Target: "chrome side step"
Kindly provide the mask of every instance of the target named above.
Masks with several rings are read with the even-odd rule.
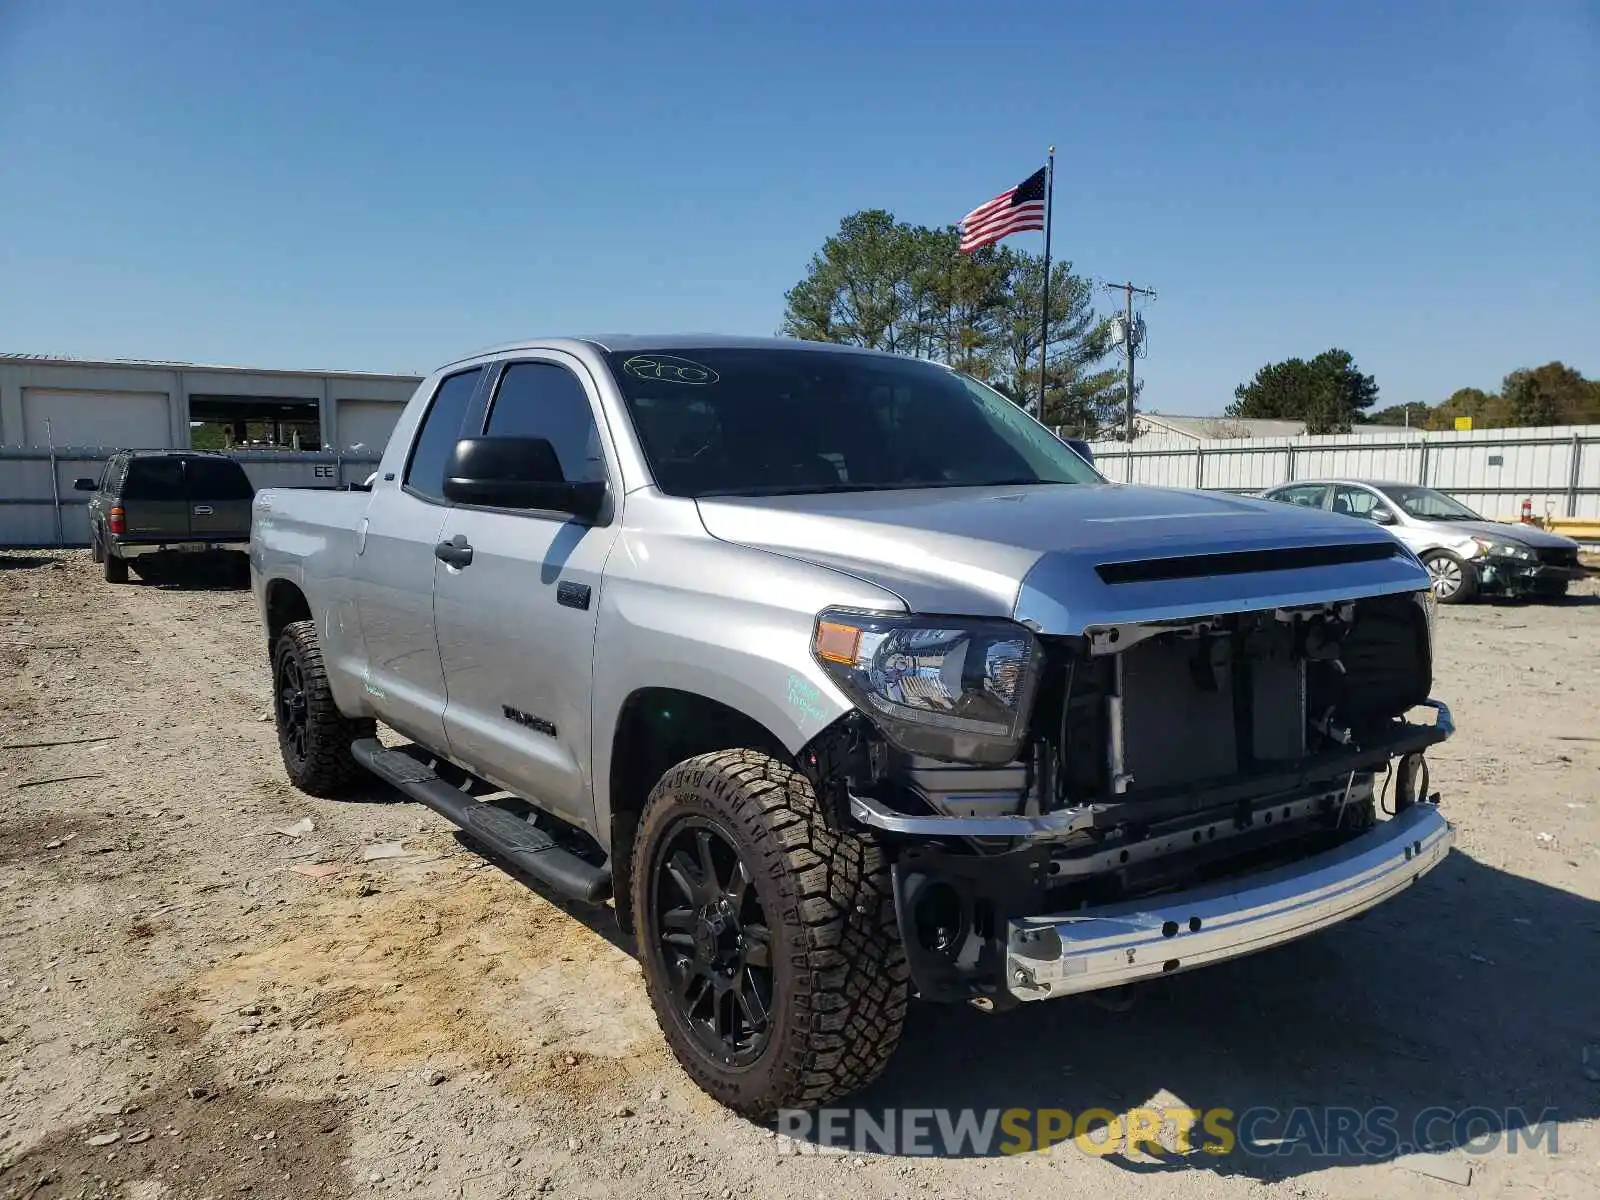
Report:
[[[484,802],[441,779],[429,766],[403,751],[388,749],[375,739],[359,739],[350,747],[357,762],[404,795],[444,816],[499,858],[573,900],[599,904],[611,896],[611,875],[605,867],[593,865],[558,844],[545,830],[492,804]]]

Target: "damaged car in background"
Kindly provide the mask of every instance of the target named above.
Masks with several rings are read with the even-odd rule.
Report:
[[[426,379],[396,426],[370,492],[263,491],[256,499],[251,563],[274,675],[278,734],[289,779],[308,792],[333,796],[365,770],[442,814],[499,859],[570,898],[615,905],[619,923],[636,934],[646,987],[669,1045],[692,1078],[727,1106],[753,1117],[831,1102],[876,1078],[896,1049],[910,996],[995,1010],[1147,980],[1260,951],[1332,925],[1397,895],[1445,858],[1455,836],[1430,789],[1425,752],[1452,733],[1448,709],[1431,697],[1434,594],[1418,557],[1378,525],[1243,497],[1114,485],[1000,393],[941,366],[839,346],[758,339],[616,337],[519,342],[455,362]],[[408,744],[379,743],[380,721]]]
[[[1361,480],[1308,480],[1265,491],[1264,498],[1305,507],[1321,508],[1381,525],[1412,549],[1426,568],[1435,595],[1442,604],[1465,603],[1479,596],[1560,598],[1566,595],[1570,583],[1587,577],[1589,572],[1581,563],[1579,542],[1528,523],[1490,522],[1454,498],[1436,489],[1403,483]]]

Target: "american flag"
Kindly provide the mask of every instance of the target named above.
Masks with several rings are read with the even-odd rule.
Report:
[[[968,253],[997,242],[1013,233],[1041,230],[1045,227],[1046,168],[1041,168],[1021,183],[969,212],[959,224],[961,252]]]

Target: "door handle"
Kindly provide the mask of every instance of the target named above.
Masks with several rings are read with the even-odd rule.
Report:
[[[199,516],[202,515],[213,515],[213,507],[208,505],[198,505],[193,508],[193,515]]]
[[[457,534],[450,540],[437,543],[434,549],[434,554],[437,559],[457,569],[464,568],[473,562],[473,549],[463,534]]]

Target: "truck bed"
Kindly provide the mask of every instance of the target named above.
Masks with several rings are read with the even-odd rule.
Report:
[[[254,501],[250,545],[252,587],[263,618],[272,623],[268,580],[290,580],[316,609],[310,613],[324,631],[323,651],[330,683],[337,701],[355,711],[363,710],[364,647],[356,601],[353,568],[371,494],[363,492],[274,488],[259,492]]]

